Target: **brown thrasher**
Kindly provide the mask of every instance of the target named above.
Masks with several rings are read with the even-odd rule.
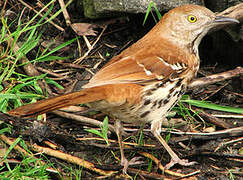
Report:
[[[166,13],[157,25],[141,39],[118,55],[114,57],[79,91],[39,101],[39,102],[23,106],[8,112],[8,114],[25,117],[29,116],[33,116],[58,109],[64,107],[77,104],[87,104],[94,109],[99,110],[111,116],[116,120],[115,127],[119,142],[121,154],[121,163],[125,170],[129,164],[124,155],[121,140],[122,127],[120,121],[142,124],[147,123],[151,123],[151,131],[168,152],[171,157],[171,162],[165,166],[169,168],[178,163],[185,166],[194,164],[178,157],[161,136],[161,123],[166,120],[166,115],[171,108],[175,105],[187,88],[187,86],[196,74],[199,68],[200,59],[198,53],[198,46],[201,40],[209,30],[219,25],[231,23],[239,23],[239,21],[233,18],[217,16],[207,8],[196,5],[183,5],[183,6],[175,8]]]

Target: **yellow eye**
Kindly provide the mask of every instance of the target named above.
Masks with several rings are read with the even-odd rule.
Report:
[[[191,23],[193,23],[197,21],[197,20],[196,16],[190,15],[187,17],[187,20]]]

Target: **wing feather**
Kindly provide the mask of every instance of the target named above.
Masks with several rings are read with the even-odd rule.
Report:
[[[93,77],[88,84],[82,87],[87,88],[109,84],[135,83],[138,83],[156,81],[165,79],[170,78],[170,76],[176,77],[176,75],[181,73],[187,69],[187,65],[185,60],[189,58],[184,56],[184,52],[177,48],[171,55],[171,49],[167,49],[173,45],[163,44],[159,46],[156,44],[150,43],[146,46],[141,46],[137,43],[132,46],[117,56],[113,58],[99,71]]]

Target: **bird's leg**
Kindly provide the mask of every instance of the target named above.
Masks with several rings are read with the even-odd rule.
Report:
[[[123,127],[120,121],[118,120],[116,120],[114,125],[116,134],[117,134],[119,145],[121,157],[121,164],[123,167],[123,173],[126,174],[128,166],[130,165],[139,164],[143,162],[138,160],[141,158],[140,157],[136,157],[132,158],[129,162],[126,158],[124,154],[124,150],[122,141],[122,137],[121,136],[123,131]]]
[[[153,121],[151,124],[151,130],[153,134],[159,141],[164,147],[167,151],[171,157],[171,159],[170,163],[168,163],[165,167],[165,169],[169,169],[170,168],[174,165],[178,163],[179,164],[185,166],[189,166],[194,164],[197,162],[188,162],[188,160],[184,159],[180,159],[177,154],[173,151],[163,138],[162,138],[160,134],[161,132],[161,125],[162,121]]]
[[[116,134],[117,134],[120,151],[121,157],[121,164],[124,168],[123,169],[123,173],[126,173],[126,171],[128,167],[128,161],[125,156],[124,153],[124,151],[122,141],[121,135],[122,133],[122,127],[123,129],[121,122],[118,120],[116,120],[114,125]]]

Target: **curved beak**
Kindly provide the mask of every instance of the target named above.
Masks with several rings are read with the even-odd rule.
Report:
[[[240,23],[238,20],[230,17],[220,16],[216,16],[214,22],[216,24],[227,24],[236,23]]]

